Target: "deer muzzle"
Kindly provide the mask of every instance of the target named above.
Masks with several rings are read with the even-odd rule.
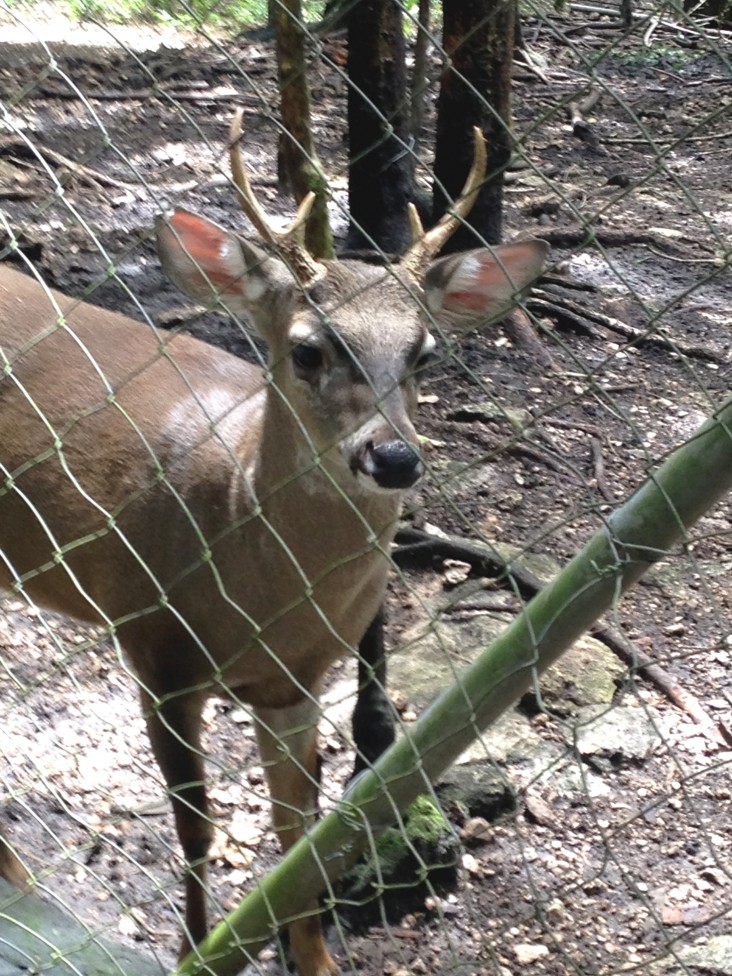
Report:
[[[400,438],[378,444],[370,440],[354,460],[354,473],[360,472],[373,480],[379,488],[390,490],[406,490],[417,482],[423,473],[424,467],[420,454],[415,446]]]

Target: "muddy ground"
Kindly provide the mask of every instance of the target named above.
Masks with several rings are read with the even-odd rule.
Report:
[[[551,241],[552,281],[530,307],[550,362],[503,328],[467,339],[429,376],[420,413],[431,471],[410,502],[409,517],[415,525],[566,561],[666,452],[689,435],[729,391],[732,340],[729,321],[730,143],[730,38],[665,21],[640,20],[630,32],[613,25],[616,13],[525,18],[524,35],[533,66],[516,61],[515,114],[520,157],[506,192],[507,237],[535,234]],[[561,754],[576,775],[557,777],[554,744],[567,742],[567,714],[560,709],[524,708],[524,717],[549,750],[529,774],[515,754],[497,763],[518,790],[516,811],[490,830],[464,839],[459,887],[423,898],[409,914],[352,932],[334,927],[330,938],[345,971],[365,973],[540,974],[647,972],[732,972],[732,821],[729,749],[641,676],[624,674],[612,704],[631,705],[654,722],[656,743],[634,759],[618,748],[602,763],[589,764],[568,745]],[[273,212],[288,212],[274,180],[276,84],[269,41],[177,37],[158,50],[159,31],[123,36],[115,27],[87,39],[70,23],[61,28],[70,46],[25,43],[54,33],[43,7],[3,10],[0,49],[2,243],[11,232],[50,284],[139,318],[143,309],[154,318],[186,303],[161,274],[150,235],[154,214],[174,203],[242,227],[227,177],[225,147],[229,119],[237,104],[246,109],[247,155],[256,188]],[[135,700],[134,681],[109,647],[73,623],[33,611],[11,596],[1,620],[4,779],[14,837],[51,893],[89,923],[173,962],[181,903],[177,843]],[[620,602],[610,621],[697,699],[714,724],[732,727],[731,513],[727,502],[703,518],[685,547]],[[212,701],[205,714],[214,811],[222,828],[211,875],[215,912],[232,908],[253,877],[278,859],[251,727],[240,710]],[[340,38],[326,39],[310,70],[319,153],[332,182],[334,226],[343,233],[346,198],[343,50]],[[344,738],[353,687],[350,665],[337,670],[328,698],[334,705],[323,731],[325,808],[338,796],[352,758]],[[451,585],[439,560],[430,571],[405,570],[395,578],[389,602],[391,648],[419,620],[433,595]],[[210,315],[196,328],[239,354],[249,354],[249,340],[223,320]],[[594,103],[573,126],[569,110],[592,92]],[[409,686],[393,689],[408,720],[412,709]],[[456,829],[465,829],[468,812],[451,809]],[[519,604],[509,595],[503,615],[509,621]]]

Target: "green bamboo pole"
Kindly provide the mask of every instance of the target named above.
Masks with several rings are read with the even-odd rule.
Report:
[[[373,838],[391,823],[506,709],[605,611],[615,604],[622,592],[685,537],[686,530],[732,488],[732,398],[693,437],[673,453],[628,502],[614,512],[587,545],[551,583],[531,601],[522,614],[459,677],[379,761],[373,769],[355,780],[334,812],[314,826],[247,898],[180,965],[173,976],[233,976],[252,960],[281,926],[296,917],[357,859]]]

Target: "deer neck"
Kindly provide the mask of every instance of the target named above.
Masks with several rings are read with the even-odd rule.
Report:
[[[384,492],[366,488],[346,464],[337,446],[320,449],[308,437],[306,425],[292,411],[277,391],[268,387],[259,451],[252,473],[252,482],[257,501],[273,518],[285,513],[289,522],[292,513],[309,522],[314,518],[325,517],[324,526],[338,520],[338,531],[348,525],[351,534],[364,540],[367,536],[381,540],[392,535],[401,509],[402,496],[400,492]]]

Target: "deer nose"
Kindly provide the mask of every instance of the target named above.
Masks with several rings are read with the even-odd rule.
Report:
[[[362,468],[382,489],[406,489],[416,483],[423,473],[423,464],[419,453],[414,446],[403,440],[395,440],[376,445],[371,442],[367,445],[364,455]]]

